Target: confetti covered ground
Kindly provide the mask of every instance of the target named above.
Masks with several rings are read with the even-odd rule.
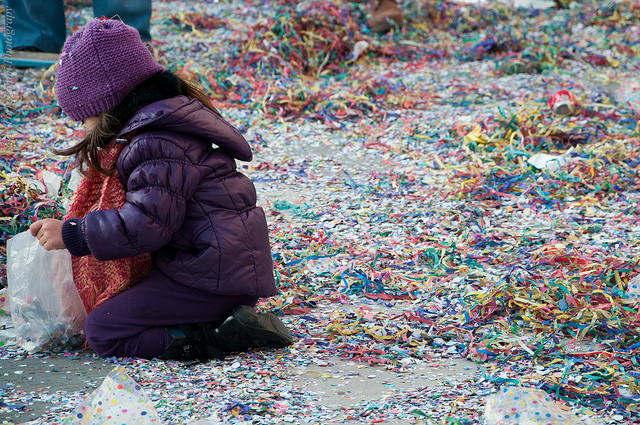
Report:
[[[109,359],[124,366],[152,399],[163,423],[176,424],[211,418],[212,423],[375,423],[482,424],[485,398],[507,384],[541,389],[587,423],[640,423],[640,350],[639,266],[640,95],[632,90],[640,85],[640,1],[559,3],[567,8],[513,8],[506,2],[457,3],[435,0],[401,1],[407,22],[403,30],[380,36],[366,31],[364,6],[340,1],[235,1],[211,2],[154,1],[152,50],[162,64],[200,80],[225,117],[243,132],[257,155],[253,162],[238,164],[256,183],[259,201],[267,212],[280,293],[259,305],[280,315],[298,339],[295,345],[280,351],[245,353],[224,361],[188,365],[178,362]],[[54,95],[55,70],[3,68],[0,208],[2,285],[6,285],[5,241],[39,218],[62,216],[73,163],[50,154],[50,148],[78,140],[82,130],[59,111]],[[399,390],[343,407],[329,404],[299,377],[309,375],[345,381],[367,378],[361,365],[401,381],[402,375],[418,377]],[[85,391],[23,391],[0,368],[0,413],[28,412],[30,403],[43,400],[49,408],[35,423],[58,423]],[[3,363],[65,357],[78,367],[102,360],[81,352],[29,355],[12,344],[6,312],[0,357]],[[473,361],[473,375],[431,387],[415,371],[452,365]],[[556,117],[546,101],[560,89],[570,90],[582,104],[576,116]],[[67,5],[67,25],[72,31],[91,18],[89,4],[72,2]],[[555,159],[545,165],[535,161],[545,154]]]

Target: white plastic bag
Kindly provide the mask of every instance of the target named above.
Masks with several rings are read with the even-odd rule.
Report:
[[[46,251],[35,238],[26,230],[7,241],[7,270],[8,292],[12,321],[14,325],[18,345],[30,353],[42,351],[52,351],[67,346],[77,346],[83,342],[82,329],[87,313],[73,281],[70,253],[66,250]]]
[[[531,156],[531,157],[527,159],[527,162],[538,169],[548,169],[554,171],[572,162],[572,158],[564,156],[551,155],[542,153]]]

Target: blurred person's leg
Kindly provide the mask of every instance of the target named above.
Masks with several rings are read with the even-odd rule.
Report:
[[[11,43],[13,49],[18,51],[25,50],[59,53],[64,43],[66,36],[65,17],[63,0],[6,0],[5,7],[5,18],[7,10],[12,12],[13,18],[11,25],[13,31]]]

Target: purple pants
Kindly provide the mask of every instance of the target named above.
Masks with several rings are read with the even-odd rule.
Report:
[[[87,340],[92,349],[101,356],[133,357],[150,358],[161,356],[172,340],[165,328],[183,324],[222,321],[230,315],[234,307],[241,305],[255,306],[258,297],[243,295],[225,295],[215,294],[174,282],[158,270],[152,270],[139,284],[109,300],[92,311],[85,320],[84,329]]]

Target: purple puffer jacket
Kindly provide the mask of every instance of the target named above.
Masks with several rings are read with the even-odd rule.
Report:
[[[154,267],[178,282],[215,293],[253,295],[266,298],[276,293],[266,218],[262,209],[256,206],[256,192],[253,183],[236,169],[235,159],[249,162],[252,157],[250,146],[236,129],[197,101],[181,96],[157,102],[140,109],[122,130],[121,135],[137,129],[136,134],[122,152],[117,162],[117,169],[127,191],[127,201],[121,209],[92,211],[83,219],[68,219],[63,226],[64,242],[73,256],[93,254],[99,261],[130,257],[145,252],[153,252]]]

